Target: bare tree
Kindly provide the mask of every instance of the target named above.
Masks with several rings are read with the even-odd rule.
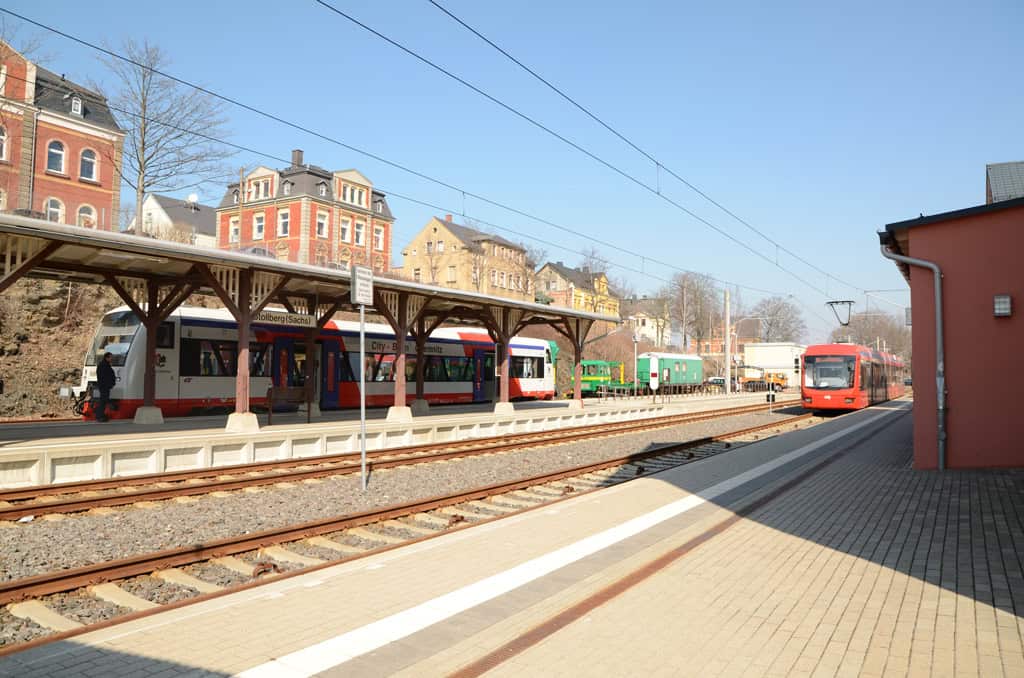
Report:
[[[609,265],[609,261],[596,246],[589,246],[584,248],[581,254],[580,268],[592,272],[605,272]]]
[[[521,276],[521,290],[526,296],[528,301],[533,301],[536,294],[536,276],[538,264],[546,259],[547,254],[544,249],[524,243],[520,240],[519,245],[525,251],[515,259],[515,270],[517,275]]]
[[[156,74],[154,70],[165,70],[170,60],[159,47],[144,41],[140,44],[129,38],[124,41],[121,52],[135,64],[111,57],[101,58],[115,80],[114,88],[106,95],[112,106],[122,114],[122,124],[127,126],[122,163],[118,164],[122,178],[136,193],[136,225],[142,225],[142,209],[145,194],[155,192],[174,192],[214,182],[224,185],[232,175],[226,161],[235,153],[232,149],[208,138],[223,138],[226,133],[225,103]]]
[[[684,336],[684,346],[686,337],[691,337],[699,343],[712,337],[715,328],[720,326],[722,321],[721,291],[713,279],[707,275],[689,272],[676,274],[673,278],[671,284],[661,290],[658,295],[668,300],[668,311],[672,320],[677,322]]]
[[[831,337],[831,341],[848,341],[887,350],[910,359],[912,352],[911,331],[900,318],[881,312],[852,314],[848,327],[840,327],[833,331]]]
[[[761,300],[751,308],[749,315],[760,318],[764,328],[764,338],[765,342],[789,341],[794,342],[800,340],[806,330],[806,326],[801,313],[797,306],[783,297],[774,296]]]

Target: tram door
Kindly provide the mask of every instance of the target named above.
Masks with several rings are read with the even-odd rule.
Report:
[[[495,360],[494,353],[481,349],[475,349],[473,355],[474,374],[473,381],[473,402],[493,401],[495,396],[495,387],[496,383],[495,372]]]
[[[340,407],[340,392],[338,377],[340,373],[340,361],[342,357],[340,340],[334,339],[325,339],[322,343],[320,366],[320,407],[326,409],[335,409]]]
[[[303,374],[297,363],[297,350],[301,350],[303,359],[305,355],[304,345],[297,343],[293,337],[276,337],[274,341],[273,370],[273,384],[278,387],[295,386],[301,386],[303,382]]]

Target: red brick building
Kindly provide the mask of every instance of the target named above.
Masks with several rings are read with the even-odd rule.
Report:
[[[0,211],[12,211],[39,216],[56,222],[106,230],[116,230],[120,205],[120,165],[124,136],[101,95],[34,64],[0,41]]]
[[[1019,434],[1020,388],[1017,376],[1024,339],[1024,277],[1021,273],[1021,254],[1024,250],[1024,197],[888,224],[881,240],[891,253],[937,264],[941,272],[946,414],[946,468],[1024,467],[1024,447]],[[914,468],[933,469],[938,466],[938,433],[937,358],[934,273],[926,267],[897,263],[910,286],[913,314]]]
[[[377,272],[388,272],[391,266],[392,228],[394,220],[383,193],[374,190],[370,180],[354,169],[333,172],[303,163],[303,151],[295,149],[292,153],[292,165],[280,171],[259,166],[245,176],[241,188],[238,183],[230,184],[217,210],[217,240],[219,248],[269,254],[279,259],[322,266],[349,267],[352,263],[370,266]]]

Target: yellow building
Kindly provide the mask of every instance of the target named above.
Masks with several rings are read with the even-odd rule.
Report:
[[[537,274],[538,293],[551,299],[554,305],[608,315],[616,316],[620,315],[620,300],[610,293],[606,274],[602,272],[592,272],[587,268],[578,269],[565,266],[563,262],[547,262]]]
[[[434,216],[403,250],[403,263],[401,270],[403,277],[414,281],[524,301],[534,301],[533,267],[523,247],[496,235],[479,231],[453,222],[451,214],[442,219]]]

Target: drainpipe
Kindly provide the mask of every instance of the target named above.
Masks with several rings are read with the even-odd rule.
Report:
[[[886,258],[908,265],[916,266],[930,269],[934,276],[936,338],[936,372],[937,394],[938,444],[938,471],[944,471],[946,459],[946,412],[943,329],[942,306],[941,270],[937,264],[924,260],[896,254],[887,248],[893,243],[889,232],[879,232],[881,254]]]

